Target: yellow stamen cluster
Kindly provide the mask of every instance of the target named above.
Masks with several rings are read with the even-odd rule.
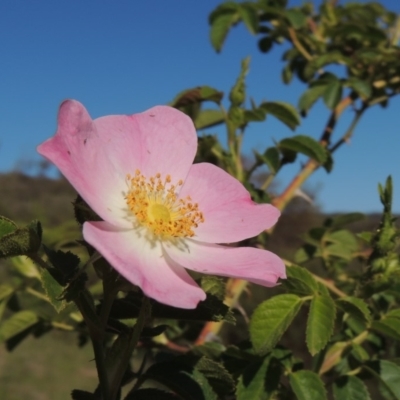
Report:
[[[127,174],[127,181],[129,188],[128,192],[125,197],[130,211],[134,214],[139,224],[148,228],[156,235],[166,238],[171,237],[194,237],[194,229],[198,227],[198,224],[204,222],[203,214],[199,210],[197,203],[193,203],[189,196],[184,199],[178,199],[176,191],[177,187],[183,185],[182,179],[175,185],[171,184],[171,178],[168,174],[163,181],[159,172],[155,177],[146,178],[142,174],[140,170],[136,170],[134,176]]]

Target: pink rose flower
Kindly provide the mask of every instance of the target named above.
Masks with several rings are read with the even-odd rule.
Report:
[[[38,147],[38,152],[56,165],[86,202],[104,220],[83,223],[83,238],[101,253],[104,258],[127,280],[141,288],[146,295],[162,303],[181,308],[194,308],[207,296],[187,272],[185,268],[202,273],[239,278],[265,286],[274,286],[279,278],[285,278],[285,268],[281,259],[270,251],[249,247],[229,247],[218,244],[237,242],[256,235],[275,224],[280,214],[276,208],[268,204],[256,205],[242,184],[223,170],[209,163],[192,164],[197,148],[197,134],[190,118],[176,109],[165,106],[157,106],[139,114],[107,116],[92,120],[84,106],[77,101],[67,100],[60,106],[57,133]]]

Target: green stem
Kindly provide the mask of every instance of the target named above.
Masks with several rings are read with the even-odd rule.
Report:
[[[241,182],[243,182],[244,177],[243,170],[243,166],[241,156],[241,152],[243,137],[244,131],[243,133],[243,129],[240,134],[236,137],[236,178]]]
[[[92,345],[94,353],[97,372],[98,374],[99,382],[102,395],[102,399],[107,400],[114,400],[110,395],[109,397],[110,392],[110,388],[105,360],[105,354],[104,350],[103,341],[92,338]]]
[[[357,110],[356,114],[351,123],[349,127],[341,139],[330,149],[330,154],[334,153],[339,147],[350,140],[359,121],[364,112],[368,107],[368,105],[364,104],[362,108],[359,110]]]
[[[105,351],[104,340],[105,332],[104,327],[101,326],[100,321],[95,311],[91,298],[88,293],[81,292],[75,300],[75,302],[85,321],[92,344],[98,376],[100,388],[102,395],[102,400],[114,400],[110,395],[110,388],[106,364],[105,361]]]
[[[275,177],[275,174],[269,174],[265,181],[264,182],[261,187],[261,190],[265,191],[273,181]]]
[[[255,161],[251,168],[249,168],[246,172],[246,174],[245,178],[247,182],[251,177],[251,176],[256,169],[263,165],[263,164],[257,161]]]
[[[54,321],[52,321],[51,324],[54,328],[66,331],[73,331],[75,328],[73,326],[58,322]]]
[[[121,382],[131,358],[133,352],[140,338],[140,335],[144,327],[146,322],[149,318],[151,313],[151,307],[150,300],[146,297],[144,297],[139,314],[138,318],[134,327],[130,330],[126,349],[123,353],[117,365],[110,378],[111,394],[110,400],[114,400],[120,388]]]

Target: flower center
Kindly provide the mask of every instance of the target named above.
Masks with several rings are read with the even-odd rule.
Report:
[[[203,214],[199,211],[198,204],[192,202],[189,196],[184,199],[178,199],[176,191],[177,187],[183,185],[182,179],[175,185],[171,184],[171,178],[168,174],[164,180],[161,179],[161,174],[157,173],[155,177],[146,178],[141,174],[140,170],[136,170],[135,176],[127,175],[127,181],[129,190],[125,198],[130,211],[134,214],[139,224],[146,227],[154,234],[163,238],[176,237],[190,237],[194,236],[194,229],[198,227],[198,224],[204,222]]]

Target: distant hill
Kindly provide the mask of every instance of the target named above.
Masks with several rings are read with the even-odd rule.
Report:
[[[76,192],[64,178],[52,179],[45,177],[32,177],[16,172],[12,173],[0,174],[0,214],[14,220],[18,223],[27,223],[33,219],[40,219],[42,223],[50,226],[54,226],[74,217],[71,203],[76,197]]]
[[[51,179],[43,176],[33,177],[17,172],[0,174],[0,214],[12,219],[21,224],[25,224],[34,219],[39,219],[45,228],[50,228],[74,218],[71,202],[75,201],[76,193],[67,180],[62,177],[57,179]],[[282,215],[269,242],[269,248],[281,255],[289,256],[293,250],[299,247],[302,241],[301,236],[312,227],[320,225],[328,216],[320,213],[319,210],[300,198],[296,198]],[[377,228],[380,218],[380,214],[367,215],[365,220],[353,224],[348,227],[355,232]]]

